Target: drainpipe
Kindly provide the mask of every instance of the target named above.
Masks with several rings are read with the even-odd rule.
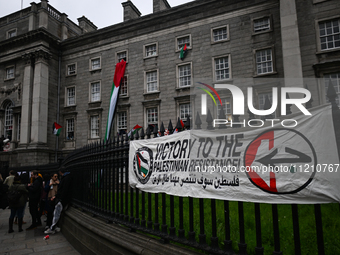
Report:
[[[56,121],[59,125],[60,105],[60,94],[61,76],[61,51],[59,51],[58,54],[58,84],[57,101],[57,119]],[[55,155],[55,162],[58,162],[58,157],[59,143],[58,136],[56,136],[56,140]]]

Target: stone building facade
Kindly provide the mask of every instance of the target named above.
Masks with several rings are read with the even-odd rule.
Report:
[[[127,62],[125,77],[122,85],[113,129],[113,133],[126,133],[137,124],[144,127],[156,128],[163,122],[167,124],[170,118],[175,124],[178,117],[184,119],[188,115],[194,120],[198,107],[195,103],[195,87],[199,81],[211,85],[222,83],[237,84],[244,91],[252,80],[254,107],[263,108],[264,98],[270,95],[272,86],[283,86],[306,87],[306,78],[332,78],[338,93],[340,84],[340,2],[336,0],[198,0],[171,8],[167,0],[153,0],[153,13],[143,17],[132,1],[123,2],[124,22],[100,29],[84,16],[79,18],[77,24],[68,19],[66,14],[60,12],[49,5],[47,0],[43,0],[39,3],[32,3],[30,7],[4,17],[0,18],[0,135],[10,138],[10,151],[0,152],[1,167],[13,167],[54,162],[57,158],[85,145],[104,139],[115,64],[124,58]],[[325,83],[320,79],[308,81],[308,88],[312,94],[313,106],[325,103]],[[221,94],[225,115],[231,115],[232,96],[226,92]],[[62,125],[62,134],[57,138],[51,133],[54,121]],[[188,50],[185,58],[181,60],[178,55],[185,44]],[[272,79],[282,79],[283,83],[272,83]],[[212,115],[218,116],[217,106]],[[276,116],[281,115],[278,108]]]

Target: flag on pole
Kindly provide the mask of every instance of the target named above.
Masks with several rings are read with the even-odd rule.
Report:
[[[182,48],[180,52],[179,58],[182,60],[184,60],[185,57],[187,53],[187,45],[185,44]]]
[[[128,136],[130,138],[132,132],[134,135],[135,135],[137,131],[141,129],[142,127],[137,124],[136,126],[129,131]]]
[[[62,126],[58,124],[55,122],[54,122],[52,130],[54,130],[52,132],[54,135],[59,136],[59,135],[61,132],[61,130]]]
[[[118,99],[119,92],[120,86],[124,76],[126,66],[126,62],[123,60],[119,63],[117,63],[114,76],[112,88],[111,93],[110,103],[108,117],[106,130],[105,139],[107,141],[110,135],[110,131],[113,119],[114,119],[115,110]]]

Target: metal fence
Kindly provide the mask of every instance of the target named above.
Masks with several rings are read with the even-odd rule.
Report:
[[[71,171],[74,176],[74,183],[73,204],[95,215],[106,219],[107,223],[114,222],[125,226],[131,231],[139,231],[159,237],[162,242],[166,243],[171,241],[214,254],[245,254],[250,253],[258,255],[265,253],[263,238],[270,239],[270,246],[265,248],[273,254],[282,254],[280,234],[279,204],[266,205],[255,203],[233,202],[226,200],[222,201],[211,199],[177,197],[163,193],[157,194],[148,193],[132,188],[128,185],[129,181],[128,160],[130,140],[149,139],[153,136],[156,143],[158,135],[163,137],[165,130],[162,122],[159,132],[152,133],[148,130],[144,134],[144,130],[129,138],[125,135],[116,137],[112,140],[88,145],[75,151],[66,157],[61,164]],[[302,254],[301,241],[305,232],[300,233],[301,216],[299,219],[299,211],[304,205],[291,204],[287,206],[291,223],[289,233],[294,254]],[[320,203],[307,207],[314,210],[314,236],[310,240],[315,240],[314,245],[320,255],[325,254],[325,247],[321,208]],[[339,110],[335,102],[335,93],[330,87],[329,98],[332,104],[334,125],[336,132],[337,141],[340,141],[339,126]],[[264,231],[265,218],[269,218],[270,231]],[[170,120],[168,130],[170,134],[175,131]],[[201,127],[200,118],[197,114],[195,125]],[[187,120],[185,128],[190,130],[190,120]],[[182,130],[179,120],[175,128]],[[209,113],[206,121],[210,122]],[[248,217],[251,210],[252,217]],[[338,217],[338,211],[334,217]]]

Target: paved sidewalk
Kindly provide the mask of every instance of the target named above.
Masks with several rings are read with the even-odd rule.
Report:
[[[14,232],[8,235],[8,220],[10,213],[9,209],[4,210],[0,209],[0,255],[15,255],[34,254],[51,255],[56,254],[75,255],[79,254],[66,239],[61,232],[49,236],[51,237],[47,240],[44,240],[44,228],[45,224],[44,221],[47,217],[43,216],[42,217],[43,226],[39,227],[34,230],[26,231],[25,229],[31,225],[31,219],[28,208],[27,206],[26,209],[24,219],[27,223],[23,225],[24,232],[18,233],[18,225],[14,224],[13,228]]]

